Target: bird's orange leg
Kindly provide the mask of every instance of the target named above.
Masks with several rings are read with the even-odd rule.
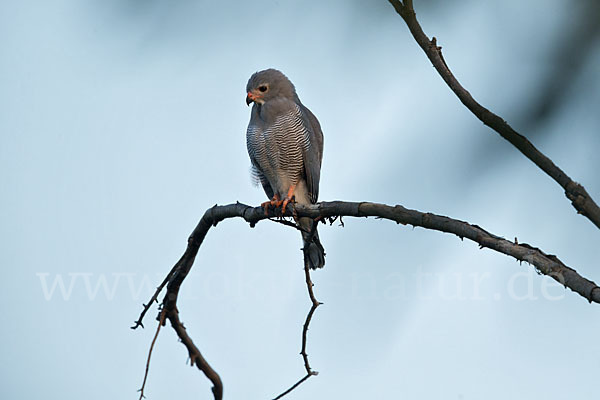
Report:
[[[281,205],[283,203],[281,202],[279,194],[275,194],[271,200],[266,202],[261,203],[261,207],[263,207],[265,212],[265,215],[268,215],[268,210],[269,206],[273,207],[277,207]]]
[[[286,206],[287,206],[289,202],[294,202],[294,193],[296,186],[297,185],[291,185],[286,196],[283,201],[282,210],[282,215],[285,214]]]

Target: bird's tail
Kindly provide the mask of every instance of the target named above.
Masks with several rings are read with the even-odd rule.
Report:
[[[320,242],[316,226],[314,228],[314,234],[309,233],[313,227],[313,219],[304,217],[298,219],[298,223],[303,230],[302,234],[304,247],[304,253],[310,267],[312,269],[322,268],[325,263],[325,254],[324,249]]]

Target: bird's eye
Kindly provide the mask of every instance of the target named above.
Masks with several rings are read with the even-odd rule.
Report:
[[[258,86],[260,87],[258,88],[260,92],[266,92],[267,90],[267,86],[263,85],[262,86]]]

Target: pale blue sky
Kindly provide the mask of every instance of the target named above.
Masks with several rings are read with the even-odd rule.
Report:
[[[0,231],[4,325],[0,347],[0,399],[136,399],[154,329],[155,309],[147,315],[145,331],[128,329],[153,290],[183,251],[189,234],[207,207],[237,201],[256,205],[265,200],[263,191],[251,185],[244,133],[250,113],[244,102],[246,81],[255,70],[278,67],[292,79],[303,102],[319,117],[325,136],[320,200],[362,200],[402,205],[470,221],[497,234],[541,247],[592,280],[600,281],[600,231],[574,211],[559,186],[474,118],[444,85],[387,1],[255,1],[251,2],[34,0],[0,2],[0,183]],[[308,350],[313,368],[321,373],[290,395],[289,399],[531,399],[595,398],[600,388],[600,308],[538,276],[531,267],[452,236],[377,220],[345,219],[345,227],[321,227],[320,234],[327,253],[327,266],[313,274],[317,298],[325,303],[313,317]],[[241,221],[229,220],[211,231],[181,292],[180,312],[189,332],[225,383],[225,399],[270,399],[303,376],[299,335],[309,304],[305,289],[298,232],[266,221],[251,229]],[[552,68],[549,52],[571,22],[565,5],[556,0],[470,2],[423,9],[415,2],[424,31],[438,38],[450,67],[475,98],[507,119],[519,116],[539,87],[541,77]],[[556,114],[537,128],[535,144],[600,200],[598,117],[600,49],[596,46]],[[187,353],[170,328],[162,330],[155,349],[146,394],[149,399],[210,398],[209,382],[194,368],[186,367]]]

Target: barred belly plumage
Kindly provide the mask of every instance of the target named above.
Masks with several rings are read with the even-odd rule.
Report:
[[[309,139],[308,132],[304,126],[300,109],[297,107],[289,112],[280,116],[269,126],[262,128],[256,125],[249,125],[247,132],[247,143],[248,151],[255,167],[264,175],[276,192],[285,192],[289,189],[289,185],[297,184],[302,175],[304,166],[302,152],[309,147]]]

